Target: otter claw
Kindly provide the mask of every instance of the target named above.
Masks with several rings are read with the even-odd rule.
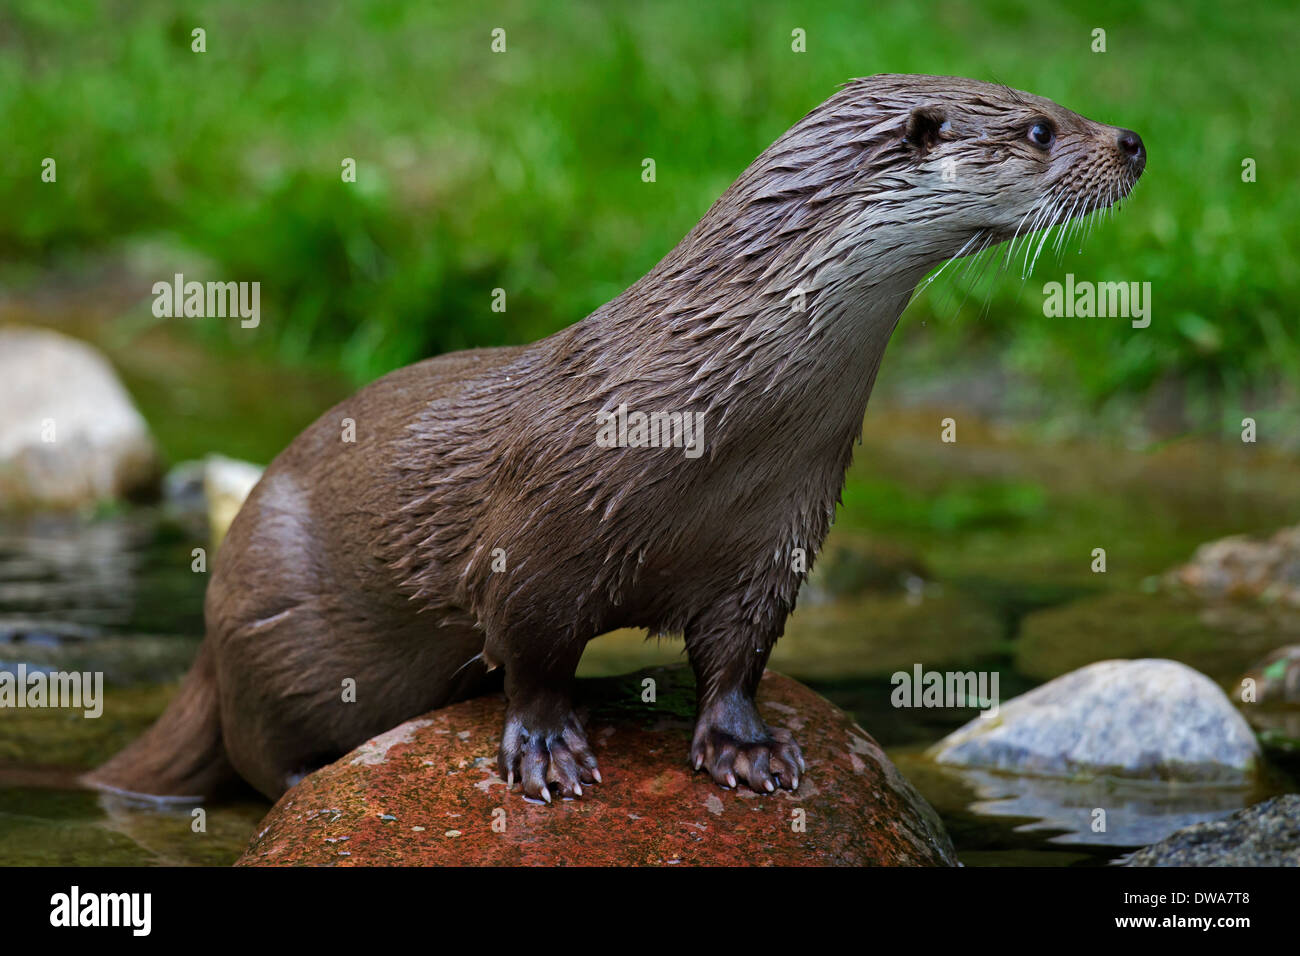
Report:
[[[559,729],[548,731],[529,730],[517,715],[508,715],[498,756],[499,767],[509,789],[513,790],[517,779],[525,799],[551,804],[550,786],[556,786],[558,796],[565,799],[583,797],[584,784],[589,786],[601,781],[595,760],[579,722],[572,714]]]
[[[789,731],[782,728],[769,729],[760,739],[746,740],[713,726],[706,724],[698,726],[692,748],[691,761],[696,771],[703,769],[721,786],[734,789],[742,782],[756,793],[775,793],[777,789],[795,790],[799,786],[801,774],[806,768],[799,748]]]

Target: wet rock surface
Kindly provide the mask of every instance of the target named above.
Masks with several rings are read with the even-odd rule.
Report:
[[[1125,865],[1137,867],[1166,866],[1300,866],[1300,795],[1287,794],[1244,809],[1222,820],[1198,824],[1176,832],[1160,842],[1137,851]]]
[[[770,671],[762,678],[759,707],[769,725],[791,728],[801,743],[809,767],[798,791],[759,796],[746,789],[724,790],[686,765],[694,711],[694,685],[688,668],[674,665],[620,677],[579,681],[578,704],[604,779],[582,799],[538,806],[507,790],[495,767],[503,707],[500,694],[479,698],[426,714],[370,741],[309,777],[282,797],[259,827],[239,865],[612,865],[954,865],[956,856],[937,816],[890,762],[873,739],[842,712],[804,686]],[[657,701],[642,702],[644,679],[656,681]]]
[[[35,507],[77,507],[103,500],[145,495],[156,487],[160,473],[159,461],[148,427],[107,360],[88,344],[48,330],[16,327],[0,329],[0,407],[6,411],[0,422],[0,508]]]
[[[1146,659],[1134,661],[1101,661],[1061,677],[1003,704],[995,718],[977,717],[939,742],[929,753],[938,763],[1042,776],[1065,777],[1109,776],[1127,779],[1239,785],[1253,779],[1260,748],[1249,726],[1213,680],[1176,661]]]

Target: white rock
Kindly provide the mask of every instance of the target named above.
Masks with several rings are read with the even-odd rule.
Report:
[[[930,749],[929,755],[941,764],[976,767],[1023,774],[1066,777],[1108,775],[1123,778],[1230,784],[1244,784],[1254,771],[1260,747],[1246,722],[1214,681],[1185,665],[1168,659],[1105,660],[1071,672],[1002,705],[996,718],[977,717]]]
[[[0,328],[0,507],[70,507],[136,494],[157,485],[159,462],[147,425],[106,359],[90,345],[49,330],[22,328]]]
[[[246,462],[217,455],[209,455],[204,462],[203,480],[204,494],[207,502],[208,516],[213,541],[218,542],[222,539],[246,498],[265,470],[260,466]]]

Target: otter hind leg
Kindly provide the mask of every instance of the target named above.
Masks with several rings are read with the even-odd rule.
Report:
[[[348,597],[348,615],[331,606],[304,603],[266,627],[237,629],[226,636],[224,660],[232,675],[223,688],[223,728],[227,750],[238,773],[271,799],[275,799],[306,775],[339,758],[368,739],[438,707],[488,691],[498,683],[475,658],[482,645],[482,634],[454,619],[450,623],[414,618],[400,621],[364,606],[356,597]]]

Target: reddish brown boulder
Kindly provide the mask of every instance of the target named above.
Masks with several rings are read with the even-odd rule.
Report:
[[[725,791],[687,765],[695,689],[689,669],[677,666],[579,682],[578,701],[604,780],[582,799],[537,806],[508,791],[496,770],[496,751],[504,707],[500,694],[468,701],[417,718],[367,742],[340,760],[316,772],[284,795],[264,820],[238,865],[955,865],[955,854],[936,814],[889,761],[875,741],[832,704],[793,680],[768,671],[762,682],[758,703],[768,723],[795,731],[809,766],[797,792],[760,796],[746,789]],[[642,680],[654,678],[658,700],[642,702]]]

